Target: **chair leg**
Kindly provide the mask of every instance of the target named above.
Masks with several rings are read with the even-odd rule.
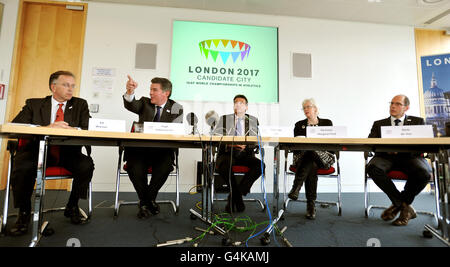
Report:
[[[342,214],[342,206],[341,189],[341,177],[339,173],[337,176],[338,198],[337,206],[338,210],[338,216],[341,216]]]
[[[8,214],[9,203],[10,187],[10,174],[12,170],[12,159],[10,158],[8,166],[9,170],[8,168],[7,182],[6,187],[4,200],[3,215],[2,217],[1,224],[0,234],[5,234],[7,222]]]
[[[179,183],[179,170],[177,166],[176,175],[176,208],[175,213],[177,213],[178,215],[179,210],[180,200]],[[178,167],[178,164],[177,165]]]
[[[368,218],[370,210],[370,207],[368,205],[368,180],[367,175],[365,175],[364,184],[364,202],[365,218]]]
[[[92,182],[89,183],[88,200],[88,218],[89,220],[92,216],[93,209],[92,206]]]
[[[114,210],[114,217],[117,217],[119,213],[120,204],[119,201],[119,197],[120,179],[120,168],[117,172],[116,182],[116,186]]]

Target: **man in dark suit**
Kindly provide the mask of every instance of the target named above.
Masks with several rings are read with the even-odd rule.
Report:
[[[392,202],[392,205],[382,213],[381,218],[386,221],[393,220],[400,212],[400,216],[393,222],[394,225],[401,226],[407,225],[410,219],[414,219],[417,215],[411,205],[415,197],[424,189],[431,177],[431,168],[427,162],[422,156],[411,153],[399,153],[395,152],[385,153],[381,153],[377,152],[367,165],[367,173],[373,180],[377,186],[385,192]],[[408,98],[404,95],[396,95],[390,103],[390,117],[374,122],[368,138],[381,138],[381,126],[423,125],[424,121],[422,118],[411,116],[405,114],[409,107],[410,103]],[[408,179],[402,192],[400,192],[390,178],[387,177],[387,173],[392,169],[399,170],[407,174]]]
[[[75,79],[73,73],[66,71],[57,71],[50,76],[49,85],[52,95],[44,98],[27,99],[25,105],[21,111],[11,122],[16,123],[24,123],[38,125],[52,128],[73,129],[88,129],[90,115],[87,102],[83,99],[72,96],[75,85]],[[39,140],[20,140],[19,148],[16,154],[11,176],[15,207],[20,209],[17,222],[9,232],[13,235],[21,235],[27,232],[30,219],[31,203],[31,197],[36,179],[39,144]],[[47,156],[47,166],[62,166],[73,174],[72,190],[65,210],[64,215],[70,218],[72,223],[77,224],[82,222],[78,206],[79,199],[87,197],[88,185],[92,178],[94,167],[92,158],[83,154],[80,146],[50,146]]]
[[[124,160],[127,160],[127,172],[140,199],[138,215],[137,213],[138,218],[145,218],[149,217],[151,213],[155,215],[161,211],[155,200],[159,191],[166,181],[170,173],[173,169],[173,164],[176,150],[168,148],[149,148],[127,147],[125,150]],[[128,74],[128,80],[126,86],[126,92],[123,97],[124,103],[124,107],[128,110],[139,115],[139,123],[148,122],[167,122],[182,123],[183,117],[183,110],[182,106],[169,98],[172,90],[172,84],[168,79],[162,78],[154,78],[151,80],[150,93],[150,98],[146,97],[142,97],[138,100],[135,99],[134,92],[138,85]],[[149,184],[147,174],[149,166],[152,166],[152,177]]]
[[[245,210],[242,196],[248,194],[253,184],[262,174],[261,165],[261,160],[255,157],[256,146],[246,145],[220,145],[216,163],[216,167],[219,174],[230,187],[230,192],[226,209],[227,212],[236,211],[241,212]],[[225,115],[221,117],[214,131],[215,134],[224,135],[247,136],[251,135],[255,136],[258,132],[258,121],[256,117],[246,114],[248,107],[248,103],[247,98],[243,95],[236,95],[234,98],[234,114]],[[231,173],[230,162],[231,160],[233,165],[247,166],[249,170],[242,179],[239,186],[235,176]]]

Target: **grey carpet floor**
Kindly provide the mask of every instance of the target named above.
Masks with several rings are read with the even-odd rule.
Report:
[[[198,219],[191,219],[190,208],[198,210],[195,206],[202,199],[200,194],[191,195],[186,193],[181,194],[180,209],[177,215],[169,205],[161,205],[161,214],[145,219],[137,219],[137,206],[122,206],[118,218],[113,219],[114,194],[109,192],[94,192],[93,197],[94,209],[92,218],[89,223],[82,225],[72,225],[62,212],[46,213],[44,218],[50,222],[49,226],[56,231],[52,236],[42,237],[39,247],[63,247],[76,238],[83,247],[153,247],[157,244],[188,237],[196,239],[196,242],[187,242],[173,247],[192,247],[194,244],[199,247],[222,247],[223,236],[206,234],[202,237],[200,232],[193,228],[198,227],[205,229],[209,226]],[[424,238],[422,234],[425,224],[437,225],[432,216],[420,215],[405,227],[397,227],[379,218],[382,210],[375,208],[367,219],[364,215],[363,193],[343,193],[343,216],[337,216],[337,210],[334,206],[324,207],[317,205],[317,219],[312,221],[305,218],[306,203],[290,203],[287,211],[277,225],[279,230],[287,226],[284,235],[294,247],[366,247],[369,239],[378,240],[382,247],[444,247],[443,243],[436,238]],[[268,211],[263,211],[254,203],[247,203],[245,212],[233,214],[233,218],[222,215],[221,219],[228,222],[234,221],[238,227],[229,231],[228,236],[232,242],[241,242],[240,247],[284,247],[285,245],[279,235],[272,234],[267,245],[261,244],[261,235],[255,235],[267,227],[269,216]],[[28,234],[20,237],[1,236],[0,247],[23,247],[29,245],[31,238],[31,229]],[[69,193],[61,191],[48,191],[46,195],[45,208],[63,206],[67,199]],[[434,195],[427,193],[418,195],[413,205],[418,210],[434,211]],[[390,204],[387,198],[383,193],[371,193],[371,202],[384,205]],[[216,202],[214,209],[215,214],[222,214],[226,202]],[[318,199],[334,200],[337,195],[329,193],[318,193]],[[136,200],[136,193],[121,193],[121,199]],[[160,193],[158,199],[173,198],[174,194],[168,193]],[[9,229],[15,221],[15,217],[10,217],[7,225]],[[272,208],[272,194],[267,194],[269,207]],[[262,198],[262,194],[250,194],[250,197]],[[80,207],[86,207],[86,201],[80,201]],[[5,192],[0,192],[1,200]],[[9,212],[17,212],[11,208]],[[244,226],[249,229],[244,231]]]

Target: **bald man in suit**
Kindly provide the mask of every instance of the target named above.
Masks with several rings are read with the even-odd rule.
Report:
[[[408,224],[409,220],[415,218],[416,214],[411,205],[415,197],[425,188],[431,177],[431,168],[426,160],[420,155],[412,153],[382,152],[384,153],[377,152],[367,165],[367,173],[373,180],[377,186],[384,191],[392,202],[392,205],[382,213],[381,218],[386,221],[391,221],[400,213],[399,217],[393,221],[393,225],[400,226],[404,226]],[[425,123],[422,118],[406,115],[406,113],[409,109],[410,102],[407,96],[403,95],[396,95],[390,103],[390,117],[381,120],[375,121],[368,138],[381,138],[381,126],[423,125]],[[392,181],[387,175],[392,169],[399,170],[407,174],[408,179],[401,193]]]

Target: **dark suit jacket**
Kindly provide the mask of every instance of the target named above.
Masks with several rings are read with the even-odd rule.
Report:
[[[307,119],[306,119],[299,121],[295,124],[294,133],[294,137],[299,136],[306,136]],[[331,126],[333,125],[331,120],[327,119],[322,119],[318,117],[319,122],[318,125],[319,126]]]
[[[392,126],[391,121],[391,117],[388,117],[388,118],[380,120],[374,122],[370,133],[368,137],[371,138],[381,138],[381,126]],[[412,116],[406,116],[405,120],[403,125],[424,125],[425,123],[423,118]],[[398,153],[398,155],[405,156],[418,156],[421,154],[402,153]],[[374,154],[377,156],[387,155],[387,153],[382,153],[378,152]]]
[[[20,123],[33,124],[42,126],[46,126],[50,124],[51,116],[51,100],[52,96],[48,96],[44,98],[39,98],[27,99],[25,105],[16,117],[11,121],[14,123]],[[76,127],[87,130],[88,128],[90,116],[87,101],[83,99],[75,97],[70,98],[67,102],[64,113],[64,121],[68,123],[72,127]],[[33,142],[21,149],[34,149],[38,142]],[[69,146],[79,151],[82,146]]]
[[[308,125],[308,119],[304,119],[304,120],[299,121],[295,124],[294,133],[294,137],[299,136],[306,136],[306,128]],[[318,125],[319,126],[331,126],[333,125],[331,120],[327,119],[322,119],[318,117],[319,122]],[[330,151],[329,152],[334,154],[336,152]]]
[[[152,104],[150,98],[146,97],[142,97],[138,100],[135,99],[131,102],[129,102],[124,99],[124,107],[128,110],[139,115],[139,123],[148,122],[152,122],[156,114],[156,108],[154,104]],[[183,106],[168,98],[168,100],[162,111],[160,118],[160,122],[168,122],[183,123]]]
[[[151,103],[151,99],[147,97],[141,97],[139,100],[133,99],[133,101],[129,102],[123,99],[124,103],[124,107],[128,110],[139,115],[139,123],[148,122],[152,122],[156,114],[156,105]],[[166,122],[183,123],[183,106],[170,99],[169,98],[164,107],[161,111],[160,122]],[[124,161],[127,161],[129,157],[128,156],[129,153],[145,153],[141,149],[137,148],[134,149],[130,147],[126,147],[124,154]],[[172,156],[172,161],[175,157],[175,153],[177,149],[171,149],[175,152]]]
[[[214,133],[220,135],[228,135],[233,136],[235,133],[235,114],[230,114],[226,115],[223,115],[220,119],[215,128]],[[249,114],[245,114],[245,136],[256,136],[258,133],[258,127],[259,123],[257,118]],[[240,152],[239,155],[242,156],[246,155],[250,156],[254,156],[254,151],[257,146],[247,145],[244,151]],[[219,155],[229,152],[230,148],[222,144],[219,148]]]

